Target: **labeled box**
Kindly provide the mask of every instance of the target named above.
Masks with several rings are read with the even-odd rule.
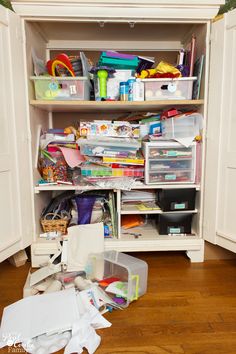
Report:
[[[187,234],[191,234],[191,232],[192,214],[180,213],[175,213],[177,214],[171,213],[173,214],[163,214],[159,215],[157,226],[159,234],[162,235],[176,235]]]
[[[194,210],[195,208],[195,203],[196,189],[194,188],[187,188],[185,189],[163,189],[159,191],[158,190],[157,199],[158,205],[161,207],[162,211],[173,211],[190,210]]]

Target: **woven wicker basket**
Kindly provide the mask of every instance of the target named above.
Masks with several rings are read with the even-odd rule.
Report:
[[[47,213],[41,220],[41,224],[44,232],[59,231],[63,234],[66,234],[67,232],[67,228],[69,221],[69,219],[62,219],[61,220],[60,215],[56,214],[56,216],[52,213]],[[52,215],[57,218],[51,219],[46,219],[51,216]]]

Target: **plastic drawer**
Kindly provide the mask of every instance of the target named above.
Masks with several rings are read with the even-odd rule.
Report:
[[[192,158],[192,146],[190,147],[185,147],[179,144],[172,147],[164,146],[150,147],[148,155],[149,160],[150,159],[171,159],[176,158],[180,159],[181,158],[183,159]]]
[[[177,170],[181,170],[192,169],[192,160],[191,158],[189,159],[174,159],[158,161],[149,161],[149,167],[150,171],[160,171]]]
[[[151,172],[150,170],[149,183],[193,183],[194,181],[194,175],[193,170],[187,171],[179,171],[175,170],[177,171],[159,172]]]

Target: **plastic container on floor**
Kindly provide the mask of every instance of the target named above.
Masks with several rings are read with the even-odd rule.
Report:
[[[126,254],[115,251],[105,251],[104,254],[104,279],[107,278],[114,277],[119,279],[127,285],[125,292],[126,292],[124,307],[127,307],[132,300],[137,300],[138,298],[146,293],[147,289],[148,267],[147,263],[139,259]]]

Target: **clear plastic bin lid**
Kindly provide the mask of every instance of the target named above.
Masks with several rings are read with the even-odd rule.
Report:
[[[88,77],[83,76],[65,77],[52,76],[48,76],[44,75],[46,76],[31,76],[30,79],[34,81],[39,80],[43,81],[47,80],[62,81],[88,81]]]
[[[136,139],[130,138],[121,138],[103,137],[99,137],[99,138],[91,136],[89,136],[85,139],[83,138],[79,138],[76,143],[80,146],[88,145],[101,146],[113,146],[122,147],[137,148],[137,149],[141,147],[141,142]]]
[[[152,82],[152,81],[156,82],[169,81],[167,82],[172,81],[193,81],[197,80],[197,77],[193,76],[195,77],[188,77],[172,78],[153,78],[141,79],[141,81],[146,82]]]

